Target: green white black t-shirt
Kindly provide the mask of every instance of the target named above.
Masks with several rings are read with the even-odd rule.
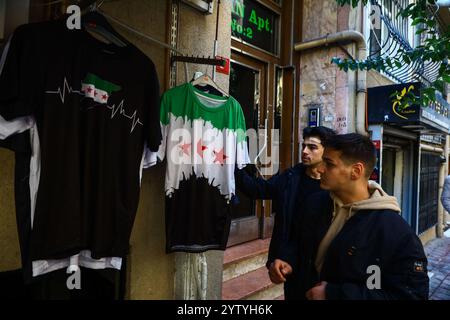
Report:
[[[158,159],[167,158],[165,185],[166,203],[166,251],[200,252],[211,249],[225,249],[229,231],[230,217],[230,201],[235,193],[234,171],[236,166],[241,169],[249,162],[244,114],[238,102],[232,97],[221,97],[205,93],[187,83],[167,91],[162,97],[160,115],[163,140],[158,153]]]

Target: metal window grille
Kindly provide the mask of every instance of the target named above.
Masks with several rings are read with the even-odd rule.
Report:
[[[418,227],[419,234],[434,226],[437,222],[438,207],[439,179],[440,157],[432,153],[423,152],[421,156],[420,183],[419,208],[419,229]]]

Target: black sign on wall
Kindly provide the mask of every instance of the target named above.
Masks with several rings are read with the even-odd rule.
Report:
[[[371,88],[368,89],[368,119],[369,123],[405,123],[418,122],[420,118],[420,107],[417,105],[408,105],[402,102],[402,98],[411,92],[418,97],[420,90],[420,83],[405,83],[407,84],[390,85]],[[398,91],[398,95],[393,96],[391,95]]]
[[[232,36],[266,51],[277,55],[279,51],[279,41],[278,37],[279,25],[279,16],[275,13],[256,1],[254,0],[232,0],[232,15],[231,28]]]

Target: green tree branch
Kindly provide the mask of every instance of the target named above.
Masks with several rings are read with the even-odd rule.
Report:
[[[416,103],[427,107],[431,101],[436,101],[435,90],[444,93],[446,83],[450,84],[450,67],[447,62],[449,58],[450,50],[450,26],[444,30],[440,30],[440,34],[437,34],[438,24],[435,17],[430,10],[430,6],[436,5],[436,0],[418,0],[414,3],[410,4],[399,12],[396,18],[401,17],[405,18],[409,17],[412,21],[411,26],[418,26],[415,34],[426,34],[429,36],[422,43],[411,50],[400,49],[396,57],[380,57],[370,58],[360,61],[353,59],[334,57],[331,62],[336,64],[340,70],[347,72],[350,70],[370,70],[385,71],[387,67],[391,68],[395,67],[400,68],[405,64],[410,65],[416,63],[436,62],[441,63],[437,78],[431,83],[429,87],[422,89],[420,96],[409,97],[409,103]],[[354,8],[361,2],[364,5],[368,5],[369,0],[336,0],[339,6],[350,5]]]

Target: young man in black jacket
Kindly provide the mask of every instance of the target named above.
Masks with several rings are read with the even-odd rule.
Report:
[[[277,273],[278,277],[285,276],[303,264],[309,270],[311,288],[306,293],[306,297],[311,300],[338,299],[427,299],[429,281],[427,273],[427,260],[420,240],[399,213],[400,209],[395,198],[386,194],[378,184],[368,180],[376,162],[375,149],[370,139],[361,135],[354,134],[337,135],[326,141],[322,164],[318,170],[321,175],[321,188],[330,191],[313,195],[305,203],[303,224],[297,228],[301,235],[296,247],[290,245],[291,251],[285,251],[286,262],[281,259]],[[307,248],[309,255],[305,261],[298,260],[299,250]],[[318,283],[312,283],[316,278]]]
[[[318,174],[317,169],[321,162],[324,148],[322,143],[331,136],[335,135],[335,131],[326,127],[320,126],[318,127],[308,127],[303,130],[302,162],[280,174],[275,175],[267,180],[251,176],[243,170],[236,171],[236,180],[237,188],[249,197],[253,199],[269,199],[273,200],[275,215],[274,227],[270,244],[268,259],[266,265],[269,270],[269,275],[273,283],[280,283],[286,279],[273,278],[274,267],[274,261],[279,257],[279,253],[282,248],[287,245],[292,228],[292,223],[301,224],[302,212],[299,208],[306,198],[313,193],[320,191],[320,174]],[[303,274],[295,272],[286,281],[284,286],[285,300],[298,299],[304,299],[304,289],[298,286],[302,281]]]

